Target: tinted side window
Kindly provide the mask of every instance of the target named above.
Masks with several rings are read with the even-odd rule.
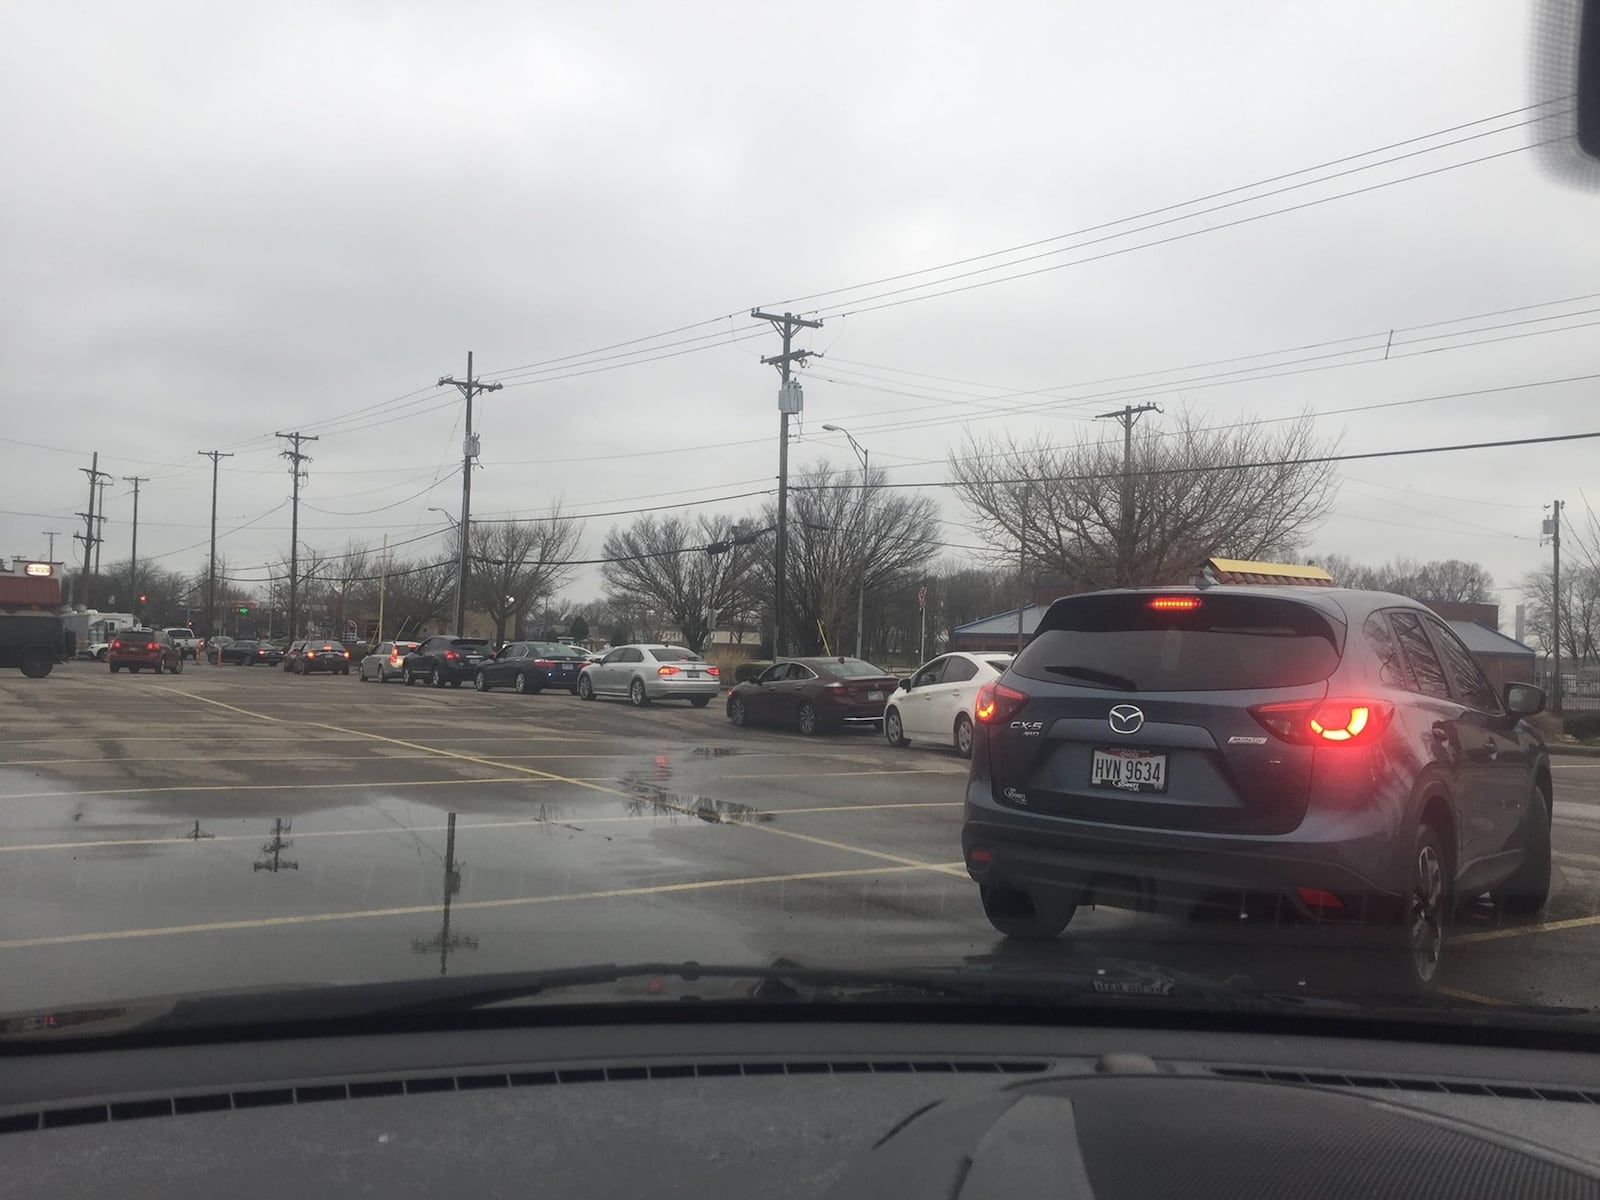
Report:
[[[1444,668],[1429,642],[1420,617],[1413,612],[1395,611],[1390,614],[1391,623],[1402,648],[1413,681],[1412,690],[1438,698],[1450,699],[1450,691]]]
[[[948,662],[942,682],[946,684],[960,683],[974,678],[977,672],[976,664],[967,659],[951,657]]]
[[[809,668],[799,664],[791,664],[788,678],[792,681],[805,681],[818,678],[817,674]]]
[[[643,654],[638,648],[630,648],[624,650],[618,660],[619,662],[628,663],[638,663],[643,661]]]
[[[941,658],[927,665],[914,676],[912,682],[912,688],[920,688],[930,686],[940,682],[944,674],[948,660]]]
[[[1434,641],[1443,655],[1456,686],[1458,696],[1464,704],[1481,711],[1495,713],[1501,709],[1494,691],[1471,652],[1453,631],[1441,621],[1429,617],[1427,623]]]
[[[1418,690],[1407,669],[1400,648],[1385,613],[1373,613],[1366,622],[1363,629],[1363,635],[1378,664],[1380,681],[1385,685],[1412,691]]]
[[[769,668],[759,677],[758,683],[771,683],[776,682],[786,677],[788,673],[788,664],[779,663]]]

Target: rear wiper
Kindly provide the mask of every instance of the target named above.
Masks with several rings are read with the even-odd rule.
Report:
[[[1136,682],[1124,676],[1098,670],[1090,667],[1073,665],[1059,666],[1052,665],[1045,667],[1050,673],[1068,676],[1106,687],[1127,690],[1138,690]]]

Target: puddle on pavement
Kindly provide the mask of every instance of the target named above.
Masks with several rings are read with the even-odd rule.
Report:
[[[771,823],[774,819],[773,815],[746,804],[673,791],[653,784],[635,780],[621,780],[620,784],[632,794],[623,803],[629,816],[660,816],[675,820],[680,817],[691,817],[707,823]]]
[[[729,747],[696,746],[688,751],[690,757],[713,759],[745,754],[749,752],[741,748]]]

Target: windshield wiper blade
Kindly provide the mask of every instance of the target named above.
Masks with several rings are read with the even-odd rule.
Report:
[[[1110,688],[1138,691],[1137,682],[1124,676],[1113,673],[1101,671],[1087,666],[1069,665],[1060,666],[1052,665],[1044,669],[1054,674],[1072,677]]]

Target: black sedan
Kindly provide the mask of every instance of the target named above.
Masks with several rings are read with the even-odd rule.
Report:
[[[260,643],[252,640],[238,640],[213,649],[208,656],[216,665],[247,665],[258,661],[256,651]]]
[[[575,693],[579,672],[588,660],[580,648],[560,643],[538,642],[511,642],[498,651],[492,660],[485,661],[477,669],[472,681],[476,690],[487,691],[497,686],[509,686],[521,694],[536,694],[547,688],[560,688]]]
[[[346,675],[350,673],[351,652],[337,642],[313,639],[295,645],[299,648],[292,654],[292,669],[294,674],[305,675],[316,673],[337,673]]]

